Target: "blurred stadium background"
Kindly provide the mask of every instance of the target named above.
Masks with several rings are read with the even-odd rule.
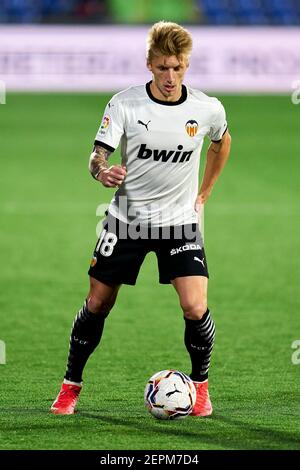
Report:
[[[2,0],[0,8],[0,22],[5,23],[75,23],[127,23],[131,24],[144,23],[152,23],[164,17],[170,20],[185,23],[216,25],[300,25],[300,2],[296,0],[150,0],[55,0]]]
[[[0,339],[6,343],[6,364],[0,364],[0,449],[300,449],[299,414],[299,356],[291,345],[299,338],[299,227],[300,1],[290,0],[1,0],[0,5],[0,119],[0,260],[1,305]],[[177,368],[189,373],[189,362],[182,340],[183,322],[176,297],[169,287],[158,285],[155,259],[150,255],[146,260],[135,288],[123,286],[118,303],[108,321],[102,344],[90,360],[85,373],[85,385],[77,416],[59,418],[49,414],[48,410],[58,390],[64,370],[71,323],[86,294],[88,282],[86,271],[96,239],[96,226],[102,214],[96,212],[98,204],[108,204],[113,192],[97,185],[88,174],[87,161],[104,107],[113,92],[149,80],[144,63],[145,37],[149,24],[162,19],[184,23],[194,34],[194,53],[186,82],[222,100],[227,111],[233,145],[231,158],[206,207],[205,236],[210,272],[210,304],[218,329],[210,379],[211,393],[215,408],[213,418],[206,420],[188,419],[175,423],[155,422],[143,408],[143,389],[148,377],[160,369]],[[111,160],[118,162],[119,155],[117,151]]]

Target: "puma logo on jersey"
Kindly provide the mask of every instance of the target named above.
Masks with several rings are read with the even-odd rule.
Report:
[[[153,156],[154,161],[158,161],[165,162],[169,161],[173,163],[180,162],[180,163],[189,161],[193,151],[183,151],[183,145],[178,145],[176,150],[162,150],[154,149],[154,150],[147,148],[146,144],[141,144],[137,157],[141,159],[148,159]]]
[[[149,131],[148,126],[148,124],[152,121],[150,120],[146,123],[142,122],[144,121],[138,120],[137,123],[142,125],[146,127],[147,131]]]
[[[201,249],[201,246],[198,244],[188,244],[181,246],[178,248],[173,248],[170,252],[170,256],[175,255],[179,253],[181,253],[188,250],[197,250]]]

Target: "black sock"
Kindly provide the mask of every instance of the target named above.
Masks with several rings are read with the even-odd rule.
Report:
[[[75,382],[81,382],[83,370],[88,359],[99,343],[101,338],[104,326],[105,318],[104,316],[91,313],[88,309],[85,301],[85,304],[76,316],[72,327],[70,341],[69,353],[66,373],[65,375],[65,379]]]
[[[202,382],[208,378],[208,371],[210,364],[210,360],[214,342],[215,334],[215,325],[210,315],[209,310],[207,310],[201,320],[195,320],[185,319],[186,324],[184,342],[185,340],[185,345],[190,355],[192,366],[192,371],[190,376],[192,380]]]

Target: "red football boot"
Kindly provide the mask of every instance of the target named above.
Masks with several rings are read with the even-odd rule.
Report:
[[[73,384],[67,384],[63,383],[56,399],[50,408],[50,412],[54,414],[69,415],[75,413],[75,407],[77,403],[81,389],[83,387]]]
[[[209,395],[208,388],[208,380],[204,381],[206,382],[194,382],[194,383],[196,390],[196,402],[194,406],[193,410],[191,413],[192,416],[209,416],[211,415],[213,410]]]

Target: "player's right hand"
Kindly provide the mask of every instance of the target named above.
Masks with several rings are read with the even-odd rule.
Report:
[[[98,178],[101,183],[106,187],[119,187],[123,182],[127,174],[126,167],[119,165],[114,165],[103,171],[102,170]]]

